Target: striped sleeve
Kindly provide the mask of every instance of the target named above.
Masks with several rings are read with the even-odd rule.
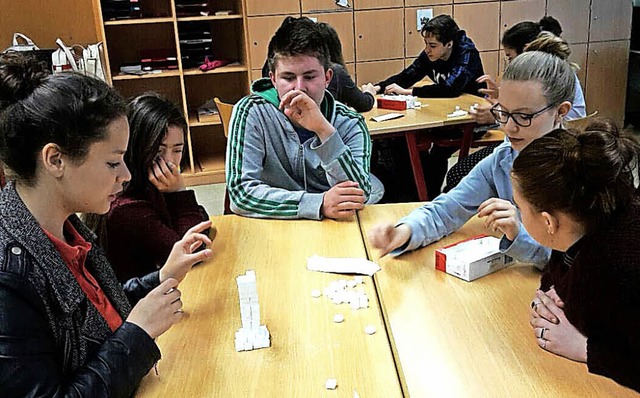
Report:
[[[328,183],[332,186],[347,180],[357,182],[364,193],[367,201],[371,192],[370,166],[371,152],[371,140],[368,129],[361,115],[351,110],[342,104],[336,102],[336,120],[340,121],[335,123],[336,131],[327,141],[312,149],[316,150],[323,163],[323,167],[327,174]]]
[[[262,128],[262,124],[256,114],[255,106],[266,104],[266,100],[256,96],[250,96],[242,99],[234,107],[230,122],[226,159],[226,172],[227,188],[233,213],[251,217],[288,219],[303,218],[319,219],[322,200],[322,194],[313,194],[302,191],[291,191],[266,185],[261,179],[263,165],[261,160],[267,157]]]

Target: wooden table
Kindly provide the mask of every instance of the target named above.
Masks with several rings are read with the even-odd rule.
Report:
[[[427,201],[427,191],[421,162],[419,154],[418,135],[437,128],[454,125],[460,125],[463,131],[460,148],[460,158],[465,157],[468,153],[471,145],[475,123],[474,119],[469,115],[447,119],[447,114],[452,113],[457,105],[463,110],[468,110],[473,104],[486,102],[482,98],[468,94],[464,94],[456,98],[419,98],[422,108],[399,111],[375,108],[362,114],[365,120],[372,138],[385,138],[397,135],[403,135],[406,141],[419,200]],[[375,122],[370,118],[388,113],[403,113],[405,117],[382,122]]]
[[[383,268],[374,278],[390,335],[404,390],[412,397],[612,397],[639,396],[631,390],[623,387],[609,379],[588,373],[586,365],[574,362],[544,351],[538,347],[529,323],[529,306],[541,274],[531,266],[517,265],[471,282],[467,282],[434,269],[434,252],[436,248],[485,232],[480,220],[474,218],[457,232],[432,245],[395,258],[386,257],[381,259],[365,237],[365,243],[371,258]],[[374,225],[384,220],[395,221],[420,205],[420,203],[367,206],[358,214],[363,235]]]
[[[186,317],[157,340],[162,352],[162,359],[158,364],[159,377],[152,371],[143,380],[137,396],[147,397],[353,397],[354,390],[362,397],[402,397],[398,375],[371,277],[366,277],[364,286],[370,301],[370,308],[353,311],[348,304],[336,305],[323,298],[312,298],[312,289],[323,290],[331,281],[351,277],[308,271],[305,260],[311,255],[367,258],[355,217],[349,221],[260,220],[233,216],[219,216],[212,218],[219,231],[213,245],[214,256],[211,260],[194,268],[180,285]],[[236,353],[233,334],[241,327],[238,297],[235,278],[250,268],[256,271],[262,324],[267,326],[271,334],[271,348]],[[325,390],[326,378],[336,378],[339,386],[335,391]],[[368,336],[363,330],[370,324],[377,326],[377,333]],[[337,312],[344,314],[345,321],[339,324],[332,321]]]

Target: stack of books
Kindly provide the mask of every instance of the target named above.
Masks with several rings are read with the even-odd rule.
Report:
[[[206,57],[213,57],[213,42],[211,29],[211,25],[207,23],[183,23],[179,25],[179,41],[180,45],[183,68],[196,68],[203,64]]]
[[[209,9],[209,4],[207,1],[199,0],[175,0],[176,13],[178,17],[201,16],[208,16],[210,12]]]

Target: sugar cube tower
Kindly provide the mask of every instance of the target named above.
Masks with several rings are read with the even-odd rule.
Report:
[[[257,287],[257,281],[255,271],[249,270],[243,275],[239,275],[236,279],[239,295],[240,311],[242,326],[235,334],[235,343],[236,351],[247,351],[262,348],[270,347],[270,335],[266,325],[260,325],[260,308],[258,300]]]

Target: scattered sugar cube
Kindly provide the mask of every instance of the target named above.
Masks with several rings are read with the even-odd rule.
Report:
[[[371,335],[375,333],[376,333],[377,328],[373,325],[370,325],[365,328],[365,333]]]
[[[313,289],[311,293],[312,297],[317,298],[321,296],[322,294],[322,292],[320,290],[316,289],[314,291]]]
[[[326,380],[325,384],[325,388],[329,390],[335,390],[337,386],[337,380],[332,378],[330,378]]]
[[[343,315],[339,313],[338,313],[334,315],[333,321],[336,323],[342,323],[344,320],[345,319]]]

